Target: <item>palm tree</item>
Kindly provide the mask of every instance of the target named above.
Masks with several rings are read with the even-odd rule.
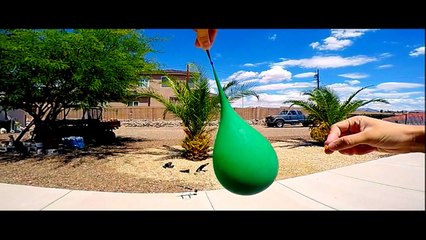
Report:
[[[236,80],[232,80],[223,86],[223,88],[224,92],[227,97],[229,102],[232,102],[241,98],[248,96],[255,96],[259,101],[259,96],[252,88],[258,85],[257,83],[253,82],[240,82]]]
[[[190,160],[196,161],[203,160],[209,157],[209,152],[211,140],[211,136],[206,128],[210,122],[216,118],[219,112],[220,108],[219,100],[218,96],[211,94],[208,79],[201,73],[191,72],[191,81],[189,82],[178,80],[169,76],[169,85],[177,98],[176,102],[166,98],[156,91],[151,88],[141,90],[140,96],[145,97],[150,97],[162,103],[166,108],[164,114],[170,112],[182,120],[186,136],[182,143],[183,150],[183,157]],[[227,85],[228,92],[231,99],[235,100],[244,96],[253,95],[259,97],[256,93],[246,89],[242,85],[235,82]]]
[[[375,98],[368,100],[352,100],[359,92],[371,86],[361,88],[352,94],[351,94],[346,101],[342,102],[334,91],[327,87],[320,87],[304,93],[304,95],[310,96],[307,101],[297,100],[289,100],[284,102],[284,104],[291,103],[290,107],[294,105],[298,105],[310,113],[309,117],[316,123],[311,128],[311,137],[321,143],[323,143],[326,139],[330,126],[335,123],[345,119],[352,113],[364,105],[374,102],[390,103],[386,100],[381,98]]]

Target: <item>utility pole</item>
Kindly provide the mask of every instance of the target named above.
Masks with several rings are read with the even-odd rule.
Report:
[[[314,76],[314,80],[316,80],[317,85],[317,89],[319,89],[320,78],[319,73],[319,69],[317,69],[315,75]]]
[[[186,64],[186,83],[188,83],[189,79],[189,64],[190,63]]]

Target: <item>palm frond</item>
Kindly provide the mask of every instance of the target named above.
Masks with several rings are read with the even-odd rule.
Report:
[[[369,86],[368,86],[358,89],[357,91],[350,95],[350,96],[342,105],[342,106],[344,109],[346,105],[348,105],[357,94],[367,88],[373,86],[371,85]]]
[[[247,96],[255,96],[259,101],[259,96],[257,92],[251,89],[254,87],[258,86],[259,84],[255,82],[243,82],[235,80],[232,80],[223,86],[223,88],[224,92],[228,99],[228,101],[232,102]]]

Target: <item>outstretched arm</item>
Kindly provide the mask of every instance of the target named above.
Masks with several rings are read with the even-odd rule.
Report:
[[[325,153],[330,154],[337,150],[341,153],[350,155],[355,154],[359,155],[368,153],[374,151],[393,153],[425,152],[425,126],[418,126],[399,124],[363,116],[356,116],[332,125],[327,139],[325,142]]]

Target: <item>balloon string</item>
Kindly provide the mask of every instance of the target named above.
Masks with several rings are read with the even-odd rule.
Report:
[[[211,65],[214,75],[215,80],[218,90],[221,101],[221,103],[222,107],[225,103],[224,99],[228,99],[225,96],[223,89],[220,84],[219,79],[215,70],[213,62],[211,58],[210,51],[208,50],[206,50],[207,55]]]

